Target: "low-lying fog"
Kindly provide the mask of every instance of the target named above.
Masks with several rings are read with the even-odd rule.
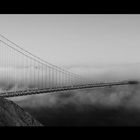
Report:
[[[42,123],[45,125],[55,126],[55,125],[59,126],[64,125],[90,125],[94,126],[99,125],[140,125],[140,84],[136,85],[131,85],[119,86],[100,88],[81,90],[70,91],[64,92],[59,92],[39,95],[35,95],[22,97],[10,98],[22,107],[29,112]],[[70,71],[78,73],[89,78],[89,77],[95,81],[103,81],[107,82],[108,81],[135,80],[139,81],[140,77],[140,64],[126,64],[124,65],[117,65],[105,67],[106,66],[96,67],[86,67],[82,66],[78,67],[70,67]],[[25,86],[30,87],[30,82]]]

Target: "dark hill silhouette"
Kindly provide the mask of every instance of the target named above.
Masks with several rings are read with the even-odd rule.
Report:
[[[23,109],[13,102],[3,98],[0,98],[0,126],[42,126],[42,124],[37,121],[29,114],[23,110]]]

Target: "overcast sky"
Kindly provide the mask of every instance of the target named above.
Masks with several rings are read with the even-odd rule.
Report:
[[[51,63],[59,66],[70,65],[103,65],[110,64],[131,63],[135,63],[140,62],[140,15],[92,15],[45,15],[14,15],[0,15],[0,33],[19,45],[25,49],[42,58]]]

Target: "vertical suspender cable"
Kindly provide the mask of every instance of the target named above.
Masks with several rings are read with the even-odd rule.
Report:
[[[37,73],[38,80],[37,78],[38,88],[40,88],[39,83],[40,85],[39,80],[39,73],[40,75],[39,71],[40,67],[39,69],[39,61],[37,64],[38,75]]]

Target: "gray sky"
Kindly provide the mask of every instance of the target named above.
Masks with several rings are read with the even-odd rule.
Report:
[[[135,63],[140,62],[140,15],[78,15],[22,15],[0,15],[0,33],[27,50],[42,58],[51,63],[59,66],[70,65],[105,65],[110,64],[131,63]]]

